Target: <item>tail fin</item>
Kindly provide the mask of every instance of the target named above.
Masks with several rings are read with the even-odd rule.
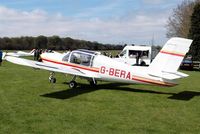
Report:
[[[168,79],[175,79],[185,77],[188,75],[178,72],[177,71],[186,53],[187,53],[192,42],[192,40],[181,38],[179,38],[175,37],[177,38],[172,38],[169,40],[167,42],[158,54],[150,65],[149,68],[149,74],[152,75]]]

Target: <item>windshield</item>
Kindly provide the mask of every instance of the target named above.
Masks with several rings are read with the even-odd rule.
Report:
[[[69,56],[70,56],[70,52],[67,52],[65,56],[64,56],[62,60],[68,62]]]
[[[126,50],[125,50],[121,52],[119,56],[122,57],[126,55]]]

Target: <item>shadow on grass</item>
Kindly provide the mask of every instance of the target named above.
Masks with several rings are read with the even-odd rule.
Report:
[[[170,99],[183,100],[188,101],[192,99],[192,98],[196,96],[200,96],[200,92],[188,91],[184,91],[176,94],[171,95],[173,96],[167,97]]]
[[[89,85],[83,84],[78,87],[75,89],[71,89],[60,91],[55,92],[42,95],[40,96],[46,97],[60,99],[69,99],[73,97],[78,96],[82,94],[85,94],[96,91],[97,90],[103,90],[101,89],[110,90],[117,90],[129,92],[145,93],[152,94],[168,95],[172,95],[169,97],[168,97],[169,99],[180,100],[188,101],[192,99],[192,98],[196,96],[200,96],[200,92],[186,91],[185,91],[178,93],[172,93],[156,91],[150,90],[138,89],[126,87],[120,87],[127,84],[109,83],[108,84],[104,84],[98,85],[94,87],[92,87]]]

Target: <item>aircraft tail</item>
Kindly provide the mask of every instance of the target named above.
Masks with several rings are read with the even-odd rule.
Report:
[[[176,38],[172,38],[169,40],[167,42],[158,54],[150,65],[148,69],[149,73],[149,75],[151,75],[167,79],[171,80],[180,78],[187,77],[188,75],[183,73],[177,72],[178,69],[185,55],[189,50],[189,48],[193,40],[181,38],[174,37]]]
[[[33,49],[28,53],[30,54],[34,53],[35,49]]]

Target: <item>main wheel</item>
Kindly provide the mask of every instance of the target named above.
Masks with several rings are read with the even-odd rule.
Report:
[[[71,81],[69,84],[69,87],[72,88],[76,88],[77,87],[77,83],[75,81]]]
[[[141,66],[146,66],[146,64],[143,60],[140,65]]]

